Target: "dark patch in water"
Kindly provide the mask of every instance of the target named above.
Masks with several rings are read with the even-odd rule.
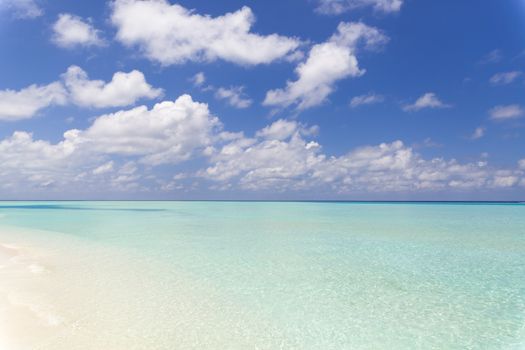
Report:
[[[98,208],[88,207],[72,206],[53,204],[32,204],[30,205],[0,205],[0,210],[5,209],[18,209],[41,210],[74,210],[97,211],[119,211],[142,212],[157,212],[166,211],[166,209],[159,209],[151,208],[153,209],[143,208]]]

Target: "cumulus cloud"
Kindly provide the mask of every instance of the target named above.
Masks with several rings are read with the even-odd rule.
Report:
[[[64,140],[54,145],[48,142],[39,140],[34,140],[31,133],[18,131],[0,142],[0,153],[2,156],[2,164],[5,168],[16,167],[31,169],[39,169],[44,165],[58,168],[62,165],[62,161],[74,152],[75,148],[67,134]],[[31,158],[30,162],[26,161]]]
[[[99,166],[92,171],[93,174],[96,175],[100,175],[105,174],[109,172],[113,171],[114,167],[114,161],[109,161]]]
[[[64,105],[67,101],[67,93],[63,86],[60,82],[55,82],[48,85],[41,86],[37,85],[32,85],[18,91],[8,89],[6,90],[0,90],[0,121],[13,121],[31,118],[42,109],[52,105]]]
[[[495,176],[491,183],[492,186],[498,188],[512,187],[518,183],[520,178],[517,176],[513,175],[509,175],[509,171],[498,171]]]
[[[189,95],[184,95],[173,101],[165,101],[156,105],[150,109],[144,106],[100,116],[95,119],[90,127],[84,130],[71,129],[65,132],[63,140],[55,144],[41,140],[34,140],[31,134],[26,132],[15,132],[12,136],[0,141],[0,193],[12,190],[18,193],[25,188],[59,188],[61,194],[67,187],[70,191],[87,190],[99,191],[109,189],[121,191],[136,191],[145,189],[138,181],[144,177],[144,172],[140,172],[137,164],[141,164],[142,169],[163,164],[175,164],[197,157],[204,157],[205,149],[223,138],[227,140],[229,136],[222,133],[222,123],[210,113],[206,104],[194,102]]]
[[[295,70],[298,77],[296,81],[288,81],[285,88],[268,91],[263,104],[269,106],[287,107],[295,104],[298,111],[322,104],[335,88],[335,82],[348,77],[357,77],[363,75],[366,71],[360,68],[355,54],[359,45],[369,49],[376,49],[385,43],[389,39],[377,29],[361,23],[343,23],[339,24],[337,31],[329,40],[323,43],[314,45],[311,49],[305,61],[299,64]]]
[[[143,106],[98,117],[89,128],[83,131],[77,131],[75,142],[89,148],[94,152],[130,156],[138,156],[141,162],[152,165],[156,165],[168,163],[174,164],[188,159],[198,150],[202,150],[214,142],[217,132],[222,126],[218,119],[211,115],[206,104],[194,102],[189,95],[183,95],[175,101],[164,101],[155,105],[151,110]]]
[[[0,11],[11,11],[15,18],[26,19],[30,19],[35,18],[41,16],[44,12],[35,0],[0,0]]]
[[[297,188],[303,180],[303,176],[310,171],[313,164],[321,162],[324,156],[318,154],[319,145],[315,142],[306,142],[301,138],[299,124],[293,124],[294,128],[283,133],[277,133],[280,139],[268,138],[269,132],[261,131],[256,139],[239,138],[223,146],[212,158],[212,165],[198,174],[213,181],[224,182],[235,179],[243,189],[260,189],[272,187],[276,189],[286,186],[292,189]],[[273,125],[268,129],[276,129]],[[277,128],[282,128],[282,125]]]
[[[483,56],[479,62],[481,64],[491,64],[500,62],[503,58],[503,54],[501,50],[499,49],[495,49]]]
[[[159,97],[163,93],[162,89],[156,89],[147,83],[143,73],[137,70],[134,70],[128,73],[118,72],[114,74],[111,81],[107,83],[101,80],[89,80],[87,73],[78,66],[70,66],[65,74],[61,76],[70,94],[71,101],[75,104],[79,106],[103,108],[108,107],[117,107],[130,105],[143,98],[152,99]]]
[[[198,14],[177,4],[171,5],[168,1],[162,0],[117,0],[113,2],[111,19],[117,30],[116,39],[125,45],[131,47],[136,47],[149,59],[164,65],[180,64],[189,61],[214,61],[219,59],[237,64],[246,65],[266,64],[285,57],[296,49],[300,44],[299,40],[274,34],[268,35],[262,35],[251,32],[251,28],[255,21],[255,17],[250,8],[244,7],[237,11],[216,17]]]
[[[100,36],[100,31],[94,28],[92,24],[83,20],[81,17],[70,14],[64,13],[59,15],[57,21],[52,25],[53,32],[52,41],[58,46],[65,48],[72,48],[76,46],[101,46],[105,45],[105,41]]]
[[[12,136],[0,141],[0,161],[3,165],[0,171],[0,193],[4,195],[22,196],[26,195],[35,196],[42,194],[47,198],[54,196],[60,198],[68,193],[81,193],[85,195],[95,194],[100,195],[109,190],[120,191],[140,190],[141,186],[136,182],[143,176],[127,171],[129,167],[126,163],[117,170],[116,161],[110,160],[103,163],[107,156],[99,152],[95,152],[86,145],[79,143],[77,130],[71,130],[64,133],[64,139],[56,144],[41,140],[35,140],[31,133],[16,131]]]
[[[225,100],[229,105],[239,109],[247,108],[251,105],[253,101],[249,98],[248,98],[244,92],[244,87],[240,86],[236,86],[238,87],[233,87],[229,88],[219,87],[216,91],[214,96],[218,99]]]
[[[201,87],[206,81],[206,77],[204,73],[202,72],[198,72],[190,79],[194,86],[199,87]]]
[[[470,162],[460,162],[454,159],[426,158],[400,141],[360,147],[338,156],[327,154],[315,139],[318,127],[305,125],[294,120],[280,119],[248,136],[242,133],[225,131],[220,120],[211,114],[206,104],[196,102],[187,94],[174,101],[164,101],[149,109],[143,106],[97,117],[89,127],[83,130],[68,130],[61,141],[54,143],[34,139],[30,133],[18,132],[0,141],[0,193],[15,193],[25,188],[46,191],[72,191],[113,190],[134,192],[203,189],[195,184],[197,179],[215,189],[255,191],[320,191],[332,195],[358,193],[412,193],[444,190],[458,192],[510,188],[525,183],[525,160],[520,161],[514,168],[507,169],[491,167],[484,158]],[[154,168],[161,165],[176,166],[167,180],[159,179]],[[177,166],[182,162],[197,162],[195,171],[182,173]],[[192,188],[184,188],[183,183],[190,183]]]
[[[204,85],[206,81],[206,77],[203,72],[199,72],[189,79],[195,87],[200,88],[201,91],[214,92],[214,96],[216,99],[226,101],[227,104],[235,108],[240,109],[244,109],[250,107],[254,101],[244,92],[245,86],[217,87],[210,84]]]
[[[399,12],[403,4],[403,0],[318,0],[317,12],[324,14],[338,14],[366,7],[372,7],[374,11],[384,13],[392,13]]]
[[[384,101],[384,97],[381,95],[376,94],[372,93],[368,93],[370,94],[361,95],[353,97],[350,102],[350,107],[355,108],[363,105],[367,105],[380,103]]]
[[[414,103],[403,106],[403,111],[413,112],[425,109],[448,108],[452,106],[444,103],[439,99],[435,93],[430,92],[426,93],[417,99]]]
[[[522,117],[525,113],[524,109],[520,105],[516,104],[512,104],[510,105],[500,105],[496,106],[489,110],[490,118],[495,121],[502,121],[516,119]]]
[[[0,170],[0,189],[7,189],[12,186],[15,189],[21,190],[26,187],[34,188],[48,187],[54,184],[61,179],[71,179],[75,177],[77,168],[76,160],[72,156],[75,150],[75,146],[70,139],[68,134],[65,134],[64,140],[56,144],[40,140],[34,140],[31,133],[17,131],[10,136],[0,141],[0,162],[2,166]],[[89,161],[85,157],[83,161]]]
[[[511,83],[521,76],[523,72],[519,71],[511,71],[509,72],[504,72],[495,74],[490,78],[490,82],[494,85],[506,85]]]
[[[475,140],[479,139],[485,136],[486,129],[485,128],[480,126],[476,128],[470,137],[470,139]]]
[[[307,138],[312,134],[304,131],[304,126],[293,122],[280,120],[256,133],[254,138],[240,137],[226,144],[211,156],[211,166],[201,171],[198,175],[221,184],[219,188],[233,188],[238,187],[252,191],[269,190],[286,191],[316,189],[328,189],[333,193],[374,192],[408,192],[450,190],[461,191],[484,188],[501,188],[515,186],[523,175],[521,170],[499,170],[488,167],[486,162],[461,163],[453,159],[449,160],[438,158],[426,159],[400,141],[372,146],[361,147],[338,157],[323,154],[321,146],[316,142]],[[283,132],[268,132],[274,130]]]
[[[101,80],[89,80],[86,72],[77,66],[70,66],[66,73],[61,76],[62,80],[44,86],[32,85],[18,91],[8,89],[0,91],[0,121],[13,121],[31,118],[44,108],[55,105],[63,105],[70,103],[84,107],[94,107],[99,108],[124,106],[133,104],[142,98],[153,99],[162,95],[162,90],[154,88],[146,82],[144,75],[140,71],[134,70],[128,73],[120,72],[115,73],[111,81],[107,83]]]
[[[309,128],[297,122],[283,119],[279,119],[268,126],[256,132],[256,137],[264,139],[277,140],[281,141],[286,139],[297,133],[300,135],[305,135],[307,136],[316,134],[318,130],[318,126],[313,126]]]

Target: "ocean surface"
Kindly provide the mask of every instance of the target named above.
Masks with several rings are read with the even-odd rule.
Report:
[[[112,350],[157,349],[525,349],[525,204],[458,203],[212,202],[0,202],[0,350],[36,349],[40,350],[83,349]]]

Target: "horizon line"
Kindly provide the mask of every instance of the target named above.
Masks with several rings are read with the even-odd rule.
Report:
[[[500,203],[521,204],[525,204],[525,200],[386,200],[356,200],[344,199],[340,200],[320,199],[0,199],[0,202],[280,202],[331,203]]]

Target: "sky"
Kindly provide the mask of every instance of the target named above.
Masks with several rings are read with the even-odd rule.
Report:
[[[462,0],[301,0],[279,1],[148,0],[80,1],[54,0],[0,0],[0,199],[243,199],[362,200],[525,200],[525,0],[488,1]]]

